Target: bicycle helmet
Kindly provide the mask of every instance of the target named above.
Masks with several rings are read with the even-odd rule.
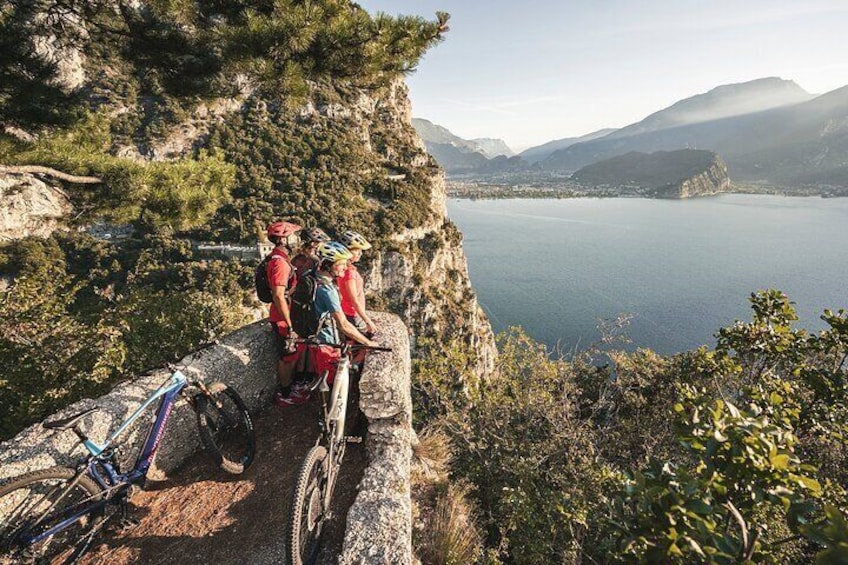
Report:
[[[349,249],[352,250],[368,250],[373,246],[360,234],[358,232],[347,230],[339,237],[339,241]]]
[[[329,242],[330,238],[321,228],[317,227],[313,227],[306,229],[303,233],[303,239],[308,242],[312,243],[316,243]]]
[[[269,225],[267,229],[267,235],[269,239],[277,237],[284,238],[302,229],[301,226],[289,222],[281,221],[279,222],[275,222]]]
[[[322,242],[318,247],[316,251],[317,256],[322,262],[327,261],[334,263],[352,258],[352,253],[343,245],[334,241],[327,242]]]

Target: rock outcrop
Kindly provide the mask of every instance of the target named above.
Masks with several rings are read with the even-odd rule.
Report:
[[[385,314],[374,314],[374,319],[381,329],[381,344],[393,348],[393,354],[374,354],[367,358],[360,384],[360,406],[368,420],[368,434],[367,441],[368,463],[355,501],[348,512],[344,546],[338,561],[342,565],[352,565],[362,563],[387,563],[403,565],[412,563],[412,524],[410,478],[410,467],[415,433],[412,427],[412,406],[410,388],[411,364],[407,331],[398,317]]]
[[[67,196],[62,190],[48,185],[33,175],[25,174],[0,174],[0,242],[31,236],[46,237],[59,227],[61,220],[73,209]]]
[[[727,191],[730,187],[730,180],[728,174],[727,165],[716,155],[716,159],[702,172],[669,187],[671,191],[669,197],[678,198],[687,198],[695,196],[699,196],[715,194]]]
[[[572,175],[572,179],[584,187],[608,195],[635,195],[659,198],[685,198],[715,194],[727,191],[730,186],[727,166],[719,156],[711,151],[684,149],[675,151],[660,151],[648,154],[635,151],[600,161],[584,167]]]

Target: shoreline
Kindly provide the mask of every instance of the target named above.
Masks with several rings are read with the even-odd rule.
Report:
[[[799,189],[771,190],[736,190],[711,193],[682,198],[657,197],[644,194],[624,193],[578,193],[566,190],[526,190],[522,191],[510,190],[453,191],[448,189],[446,193],[447,198],[469,200],[546,199],[556,200],[593,198],[597,199],[630,198],[652,200],[686,200],[728,195],[777,196],[791,198],[808,198],[817,197],[823,199],[848,198],[848,187],[834,193]]]

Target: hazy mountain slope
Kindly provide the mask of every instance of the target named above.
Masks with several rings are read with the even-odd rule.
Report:
[[[484,167],[489,160],[486,156],[479,152],[449,143],[437,143],[425,142],[426,150],[447,173],[458,173],[469,172]]]
[[[721,85],[707,92],[681,100],[666,108],[652,114],[640,121],[620,129],[608,136],[610,139],[626,137],[652,131],[758,112],[778,107],[795,104],[806,101],[814,97],[792,81],[773,77],[769,77],[736,84]]]
[[[541,164],[547,170],[575,170],[590,163],[632,151],[650,152],[686,148],[708,149],[720,154],[726,159],[732,177],[739,180],[762,181],[783,185],[823,182],[845,186],[848,182],[846,167],[848,160],[848,86],[802,103],[750,114],[654,131],[617,139],[606,138],[574,145],[554,153]]]
[[[459,147],[463,147],[471,151],[478,151],[477,146],[471,142],[457,136],[444,127],[433,123],[426,119],[412,118],[412,125],[416,132],[426,144],[449,144]]]
[[[574,144],[594,140],[606,136],[616,131],[616,128],[605,128],[579,137],[565,138],[551,141],[541,145],[532,147],[525,150],[519,154],[521,158],[531,164],[545,159],[555,151],[566,148]]]
[[[511,150],[503,140],[495,138],[476,138],[469,141],[477,146],[478,150],[490,159],[499,156],[511,157],[515,155],[515,152]]]
[[[412,124],[419,136],[423,140],[428,151],[445,171],[449,173],[464,173],[487,167],[487,161],[498,156],[511,157],[515,154],[502,139],[482,138],[471,140],[460,138],[442,126],[433,123],[428,120],[413,117]]]

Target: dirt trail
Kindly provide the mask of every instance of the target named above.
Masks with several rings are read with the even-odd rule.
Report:
[[[129,563],[162,564],[170,563],[273,564],[283,563],[283,539],[293,478],[305,454],[314,444],[319,434],[317,422],[317,405],[315,400],[309,404],[285,409],[270,407],[256,419],[257,454],[253,464],[243,475],[233,476],[218,469],[204,453],[197,453],[166,481],[159,483],[149,482],[147,488],[133,497],[131,516],[140,523],[125,532],[105,533],[83,561],[88,564],[107,563],[117,565]],[[320,563],[335,563],[342,544],[347,510],[352,503],[365,465],[365,444],[352,444],[347,448],[341,476],[334,494],[335,516],[326,526]]]

